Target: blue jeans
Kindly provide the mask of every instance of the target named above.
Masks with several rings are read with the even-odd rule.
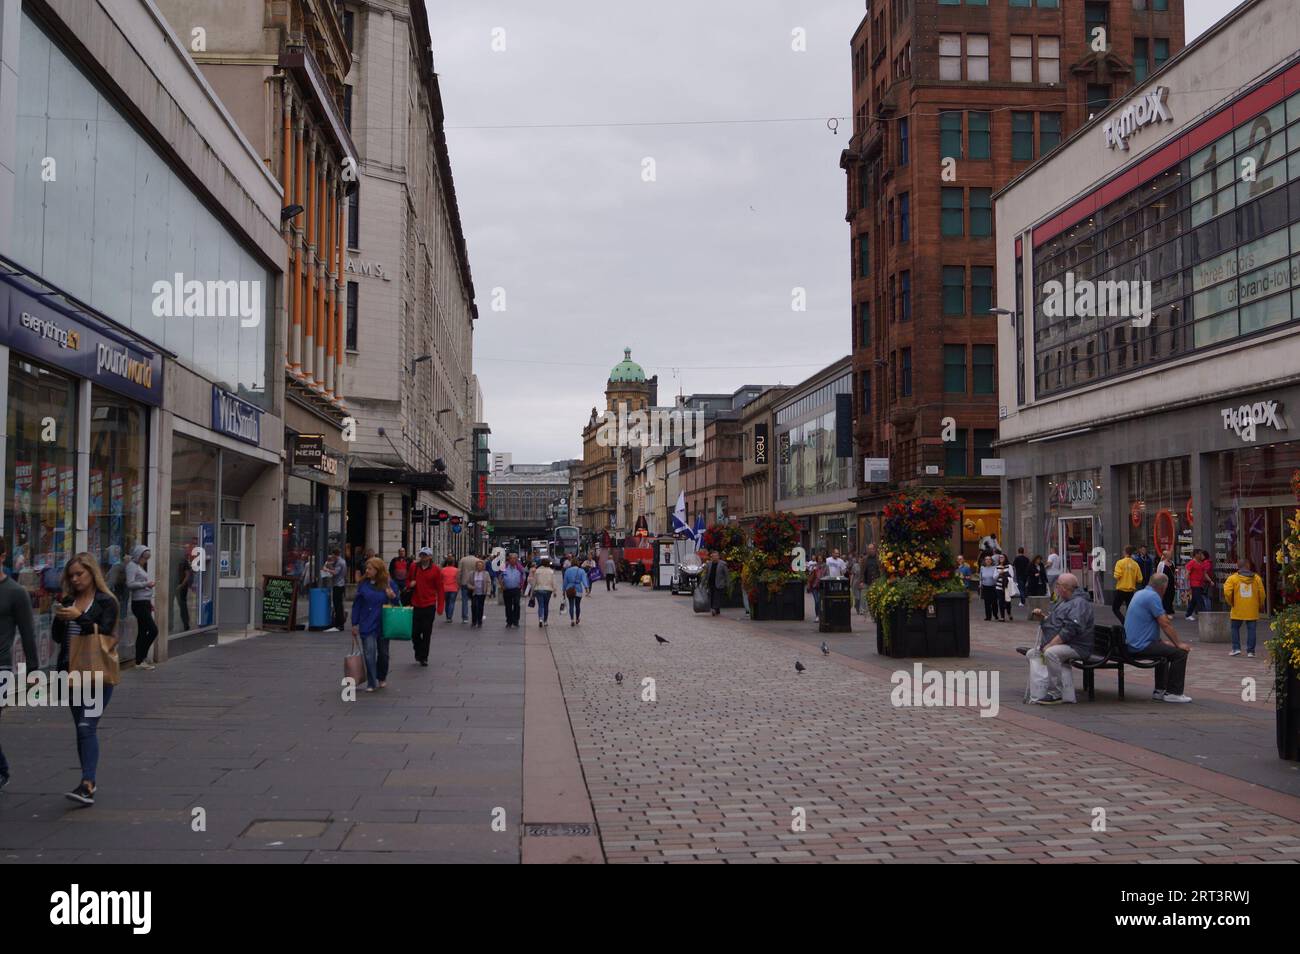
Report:
[[[462,622],[467,621],[470,614],[471,598],[473,595],[471,587],[463,585],[461,587],[461,616]]]
[[[454,590],[445,593],[445,609],[446,619],[449,623],[452,620],[458,592]]]
[[[821,604],[821,593],[820,589],[813,590],[813,595],[815,615],[818,619],[820,618]]]
[[[96,771],[99,758],[99,746],[97,732],[99,722],[110,701],[115,687],[105,684],[103,688],[103,697],[100,715],[92,716],[85,714],[85,707],[77,706],[70,707],[76,730],[77,747],[83,780],[94,784],[96,779]]]
[[[549,602],[552,595],[552,591],[535,590],[533,596],[536,600],[538,617],[539,621],[546,622],[548,618],[549,608]]]
[[[576,621],[580,620],[581,611],[580,610],[582,595],[579,594],[568,598],[568,606],[569,614],[572,620]]]
[[[1256,649],[1256,636],[1257,620],[1231,620],[1232,651],[1240,651],[1240,630],[1243,623],[1247,626],[1247,651],[1253,653]]]
[[[375,634],[362,634],[361,639],[367,674],[367,687],[376,688],[378,681],[386,681],[389,667],[389,640]]]

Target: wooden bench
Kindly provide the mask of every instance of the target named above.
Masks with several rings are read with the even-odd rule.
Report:
[[[1072,668],[1082,671],[1085,690],[1090,701],[1095,701],[1095,672],[1100,669],[1115,669],[1117,673],[1119,699],[1124,700],[1124,665],[1150,670],[1159,664],[1159,660],[1136,657],[1128,650],[1125,641],[1124,627],[1120,625],[1095,625],[1094,630],[1094,652],[1085,660],[1071,660]],[[1033,647],[1017,647],[1017,652],[1024,655]]]

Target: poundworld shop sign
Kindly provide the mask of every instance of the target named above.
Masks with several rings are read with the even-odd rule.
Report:
[[[1128,137],[1143,127],[1159,121],[1172,121],[1173,117],[1167,106],[1168,87],[1157,86],[1129,104],[1113,118],[1104,124],[1103,133],[1107,146],[1112,150],[1118,146],[1127,151],[1129,148]]]

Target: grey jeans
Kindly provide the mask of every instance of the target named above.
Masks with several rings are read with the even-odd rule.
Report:
[[[1043,649],[1043,658],[1049,674],[1048,694],[1059,698],[1062,693],[1062,671],[1064,666],[1069,665],[1071,661],[1081,659],[1080,655],[1073,647],[1062,643]]]

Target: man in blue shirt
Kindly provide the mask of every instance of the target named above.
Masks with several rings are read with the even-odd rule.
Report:
[[[518,560],[517,554],[512,551],[507,556],[507,561],[500,574],[500,582],[503,592],[507,628],[513,627],[518,628],[520,619],[520,600],[521,590],[527,579],[526,572]]]
[[[1162,598],[1169,581],[1165,574],[1153,574],[1146,587],[1134,594],[1124,619],[1125,638],[1128,651],[1135,656],[1160,660],[1155,671],[1155,690],[1152,697],[1154,701],[1181,703],[1192,702],[1191,698],[1183,694],[1187,659],[1192,647],[1181,642],[1163,605]]]

